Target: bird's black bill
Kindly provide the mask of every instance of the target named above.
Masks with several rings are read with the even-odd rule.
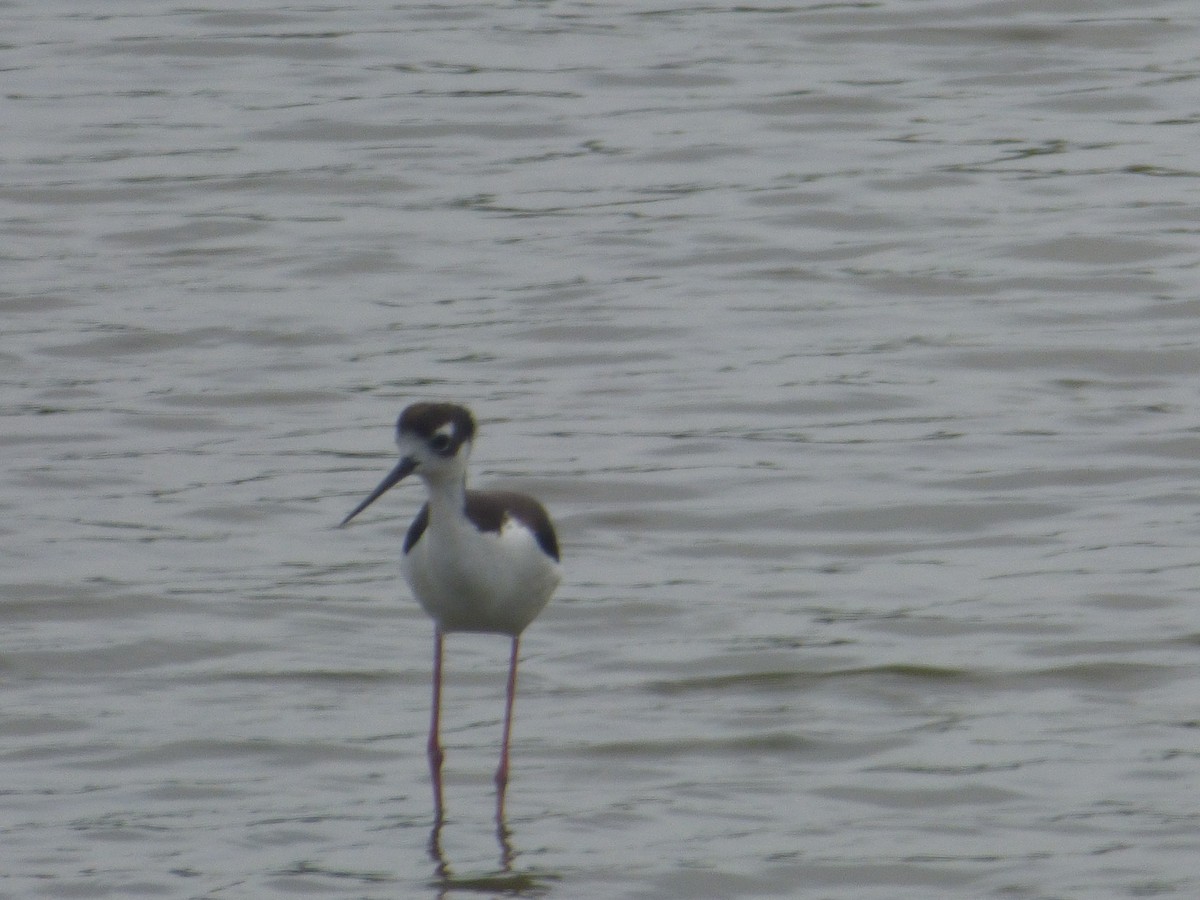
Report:
[[[338,527],[344,526],[392,487],[414,471],[417,465],[410,457],[404,457],[370,494],[342,520]]]

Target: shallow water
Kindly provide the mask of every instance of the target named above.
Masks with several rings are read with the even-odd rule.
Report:
[[[9,4],[6,13],[3,215],[3,522],[0,897],[431,897],[1194,898],[1200,889],[1195,788],[1200,762],[1196,376],[1200,363],[1196,257],[1197,18],[1189,3],[935,2],[663,7],[575,2],[148,9],[137,2]],[[398,580],[399,539],[421,499],[417,485],[395,491],[346,531],[332,528],[391,464],[390,425],[403,404],[428,397],[468,401],[482,421],[474,478],[537,493],[557,517],[567,573],[558,597],[525,636],[506,832],[491,822],[506,642],[458,635],[447,644],[447,822],[430,854],[431,800],[424,757],[431,628]]]

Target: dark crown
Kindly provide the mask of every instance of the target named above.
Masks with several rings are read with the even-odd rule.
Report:
[[[474,420],[469,410],[457,404],[420,402],[412,404],[403,410],[397,422],[397,432],[415,435],[427,441],[448,424],[451,426],[450,442],[447,449],[452,456],[464,442],[473,440],[476,428]]]

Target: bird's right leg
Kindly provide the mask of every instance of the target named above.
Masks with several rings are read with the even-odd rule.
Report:
[[[442,822],[444,810],[443,793],[441,772],[444,755],[440,739],[440,717],[443,649],[444,637],[442,630],[435,627],[433,661],[431,722],[427,750],[434,796],[434,809],[435,821],[438,826]]]

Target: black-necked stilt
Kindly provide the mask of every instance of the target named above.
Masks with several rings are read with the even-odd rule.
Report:
[[[435,817],[440,823],[443,811],[441,768],[443,757],[439,733],[444,633],[456,631],[498,633],[512,637],[500,762],[496,775],[498,820],[503,821],[510,738],[521,633],[545,607],[560,579],[559,550],[552,522],[539,501],[514,492],[467,490],[466,483],[467,464],[475,432],[474,418],[465,407],[447,403],[415,403],[403,410],[397,422],[396,440],[401,460],[368,497],[343,519],[343,526],[406,476],[416,474],[425,484],[429,498],[409,527],[403,546],[402,572],[419,602],[435,622],[432,709],[428,753],[434,789]]]

